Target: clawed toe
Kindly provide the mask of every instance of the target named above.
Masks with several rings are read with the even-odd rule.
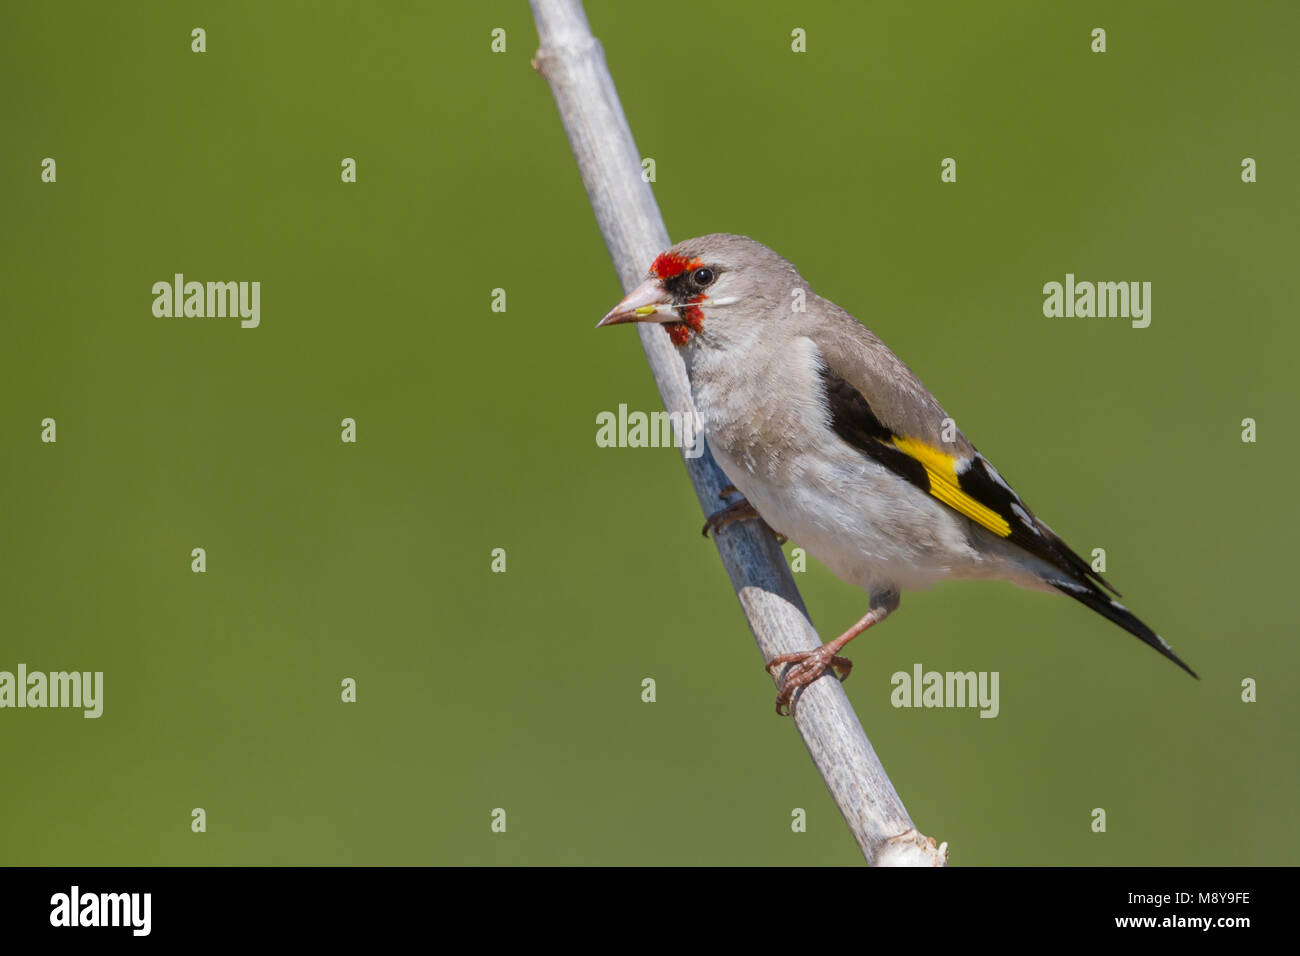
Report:
[[[763,521],[762,517],[749,501],[743,497],[737,501],[730,504],[710,515],[703,526],[702,535],[707,538],[711,531],[716,532],[734,522],[744,520],[755,520]],[[784,545],[788,539],[783,535],[768,526],[764,520],[764,525],[777,539],[779,545]],[[729,485],[719,493],[719,497],[724,498],[739,492],[734,485]]]
[[[703,526],[702,533],[706,538],[710,531],[717,531],[736,521],[760,518],[759,514],[747,500],[743,498],[710,515]]]
[[[827,668],[842,682],[848,677],[853,663],[846,658],[835,655],[830,645],[823,645],[816,650],[778,655],[766,663],[767,672],[772,675],[775,668],[785,665],[790,665],[779,681],[776,702],[776,712],[781,716],[792,715],[796,698],[803,689],[825,675]]]
[[[836,654],[852,639],[888,616],[898,605],[898,591],[883,591],[874,596],[874,605],[859,621],[838,637],[812,651],[781,654],[765,663],[769,676],[777,666],[791,665],[779,680],[776,708],[778,715],[793,714],[794,703],[801,690],[824,675],[828,667],[841,682],[847,679],[852,667],[851,661]]]

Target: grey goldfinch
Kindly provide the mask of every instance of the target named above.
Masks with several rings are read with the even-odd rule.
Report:
[[[788,712],[798,690],[832,670],[843,680],[852,664],[838,655],[845,644],[899,607],[901,591],[924,589],[946,579],[1004,579],[1027,588],[1062,592],[1105,616],[1195,676],[1158,634],[1110,596],[1119,593],[1039,519],[961,432],[920,380],[879,338],[836,304],[818,296],[790,262],[756,241],[737,235],[713,234],[683,241],[656,258],[645,281],[602,319],[600,326],[634,322],[663,323],[687,365],[694,401],[714,458],[744,499],[711,516],[705,532],[741,518],[758,518],[869,595],[869,610],[856,624],[814,652],[781,655],[768,662],[768,670],[787,665],[778,687],[777,713]]]

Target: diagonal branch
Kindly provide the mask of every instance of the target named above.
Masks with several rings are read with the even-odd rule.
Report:
[[[589,198],[624,290],[637,286],[652,258],[672,245],[648,183],[642,180],[640,158],[598,41],[593,36],[579,0],[530,0],[541,43],[534,66],[550,84]],[[869,865],[945,865],[947,844],[940,847],[916,831],[838,681],[824,678],[803,689],[793,721]],[[761,522],[736,522],[716,532],[717,547],[765,662],[782,653],[815,649],[820,644],[779,546]],[[639,324],[642,345],[666,409],[683,415],[682,421],[695,421],[689,382],[684,365],[661,326]],[[730,483],[710,455],[684,461],[704,514],[717,510],[720,490]]]

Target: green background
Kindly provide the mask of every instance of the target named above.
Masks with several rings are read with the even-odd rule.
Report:
[[[0,375],[0,670],[104,670],[106,712],[0,710],[0,862],[11,864],[852,864],[861,859],[791,725],[772,714],[773,693],[674,450],[597,448],[597,412],[661,407],[633,332],[592,328],[620,293],[545,83],[529,68],[537,37],[524,3],[9,3],[0,8],[5,129],[0,164],[4,312]],[[1037,512],[1084,554],[1101,546],[1124,597],[1204,678],[1198,682],[1075,602],[998,583],[951,584],[904,598],[900,614],[850,648],[856,667],[846,688],[913,819],[964,864],[1291,863],[1297,840],[1294,367],[1299,13],[1294,4],[789,4],[665,2],[591,4],[590,11],[674,239],[720,230],[752,235],[790,258],[816,288],[873,328],[911,365]],[[891,708],[889,675],[924,668],[1001,672],[1001,714]],[[152,283],[173,276],[262,282],[262,324],[152,316]],[[1044,319],[1041,287],[1072,272],[1081,279],[1153,282],[1151,328],[1112,319]],[[866,597],[815,562],[797,580],[824,638],[858,619]],[[340,183],[341,158],[357,158],[358,183]],[[1108,29],[1108,53],[1089,52],[1093,27]],[[1244,156],[1259,161],[1259,183],[1240,182]],[[358,703],[339,702],[342,678],[358,680]],[[943,157],[958,160],[958,183],[939,182]],[[192,27],[206,28],[208,53],[190,52]],[[39,182],[45,156],[57,159],[57,184]],[[357,420],[357,444],[339,441],[343,417]],[[1260,681],[1258,703],[1240,701],[1245,677]],[[1241,442],[1242,418],[1258,420],[1258,443]],[[44,417],[57,419],[57,444],[39,441]],[[193,547],[207,549],[207,573],[190,572]],[[492,28],[507,29],[507,52],[489,51]],[[807,833],[790,832],[793,808],[808,810]],[[792,28],[807,30],[807,53],[790,52]],[[190,832],[193,807],[207,810],[207,833]],[[1090,831],[1093,807],[1108,812],[1106,834]],[[507,549],[507,574],[489,571],[496,547]],[[657,680],[657,703],[640,701],[645,676]],[[496,807],[508,811],[506,834],[490,832]],[[496,287],[507,289],[508,312],[489,309]]]

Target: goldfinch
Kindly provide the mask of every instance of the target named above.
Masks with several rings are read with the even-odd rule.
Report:
[[[776,656],[767,669],[787,666],[778,685],[777,713],[788,713],[798,691],[832,669],[843,681],[852,664],[838,654],[851,639],[884,619],[899,606],[901,591],[924,589],[946,579],[1005,579],[1023,587],[1061,592],[1105,616],[1196,677],[1162,638],[1112,597],[1117,591],[1043,523],[961,432],[922,382],[879,338],[843,309],[818,296],[790,262],[756,241],[738,235],[714,234],[683,241],[654,259],[646,280],[603,317],[598,327],[629,323],[661,323],[683,355],[704,434],[715,459],[744,499],[712,516],[705,532],[739,518],[756,517],[869,594],[869,611],[844,633],[814,651]]]

